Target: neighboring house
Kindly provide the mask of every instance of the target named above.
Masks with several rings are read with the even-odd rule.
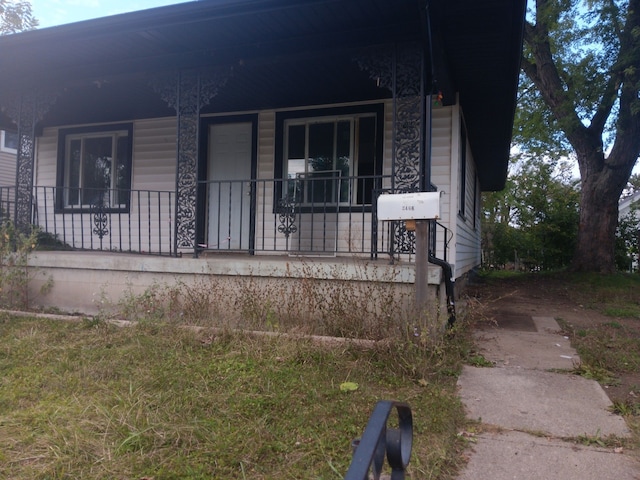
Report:
[[[0,130],[0,219],[11,218],[15,209],[13,200],[15,191],[16,173],[16,159],[18,138],[15,131]]]
[[[637,191],[632,194],[624,197],[620,199],[618,209],[618,218],[621,219],[629,214],[629,213],[634,212],[636,218],[640,219],[639,207],[640,203],[640,191]]]
[[[620,199],[618,207],[618,220],[627,219],[635,219],[636,223],[640,221],[640,190],[632,194]],[[638,254],[633,252],[633,248],[628,252],[629,258],[629,265],[628,267],[629,271],[638,271]],[[640,250],[638,247],[640,246],[640,231],[636,232],[634,243],[636,251]]]
[[[87,290],[112,270],[163,273],[215,272],[241,275],[286,255],[288,268],[269,267],[269,276],[288,275],[290,262],[302,257],[327,264],[343,261],[342,257],[360,257],[385,267],[393,255],[405,273],[398,281],[412,283],[415,241],[402,222],[377,222],[376,200],[380,194],[433,190],[441,191],[441,213],[438,224],[431,223],[431,253],[452,265],[455,279],[461,279],[480,263],[480,192],[504,188],[518,80],[526,1],[522,0],[375,0],[211,0],[181,4],[0,37],[0,128],[19,131],[15,219],[18,226],[34,223],[76,250],[38,255],[43,269],[75,268],[74,275],[56,277],[56,290],[67,282]],[[107,252],[158,254],[160,258],[120,256]],[[440,267],[434,267],[430,282],[440,283]],[[230,261],[219,252],[248,254]]]
[[[0,130],[0,186],[14,186],[16,179],[16,159],[18,139],[16,131],[10,131]]]

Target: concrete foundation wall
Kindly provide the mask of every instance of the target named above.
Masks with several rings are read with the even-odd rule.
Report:
[[[390,315],[397,316],[399,322],[414,315],[414,264],[389,265],[387,260],[369,261],[346,259],[293,259],[286,257],[218,256],[207,258],[176,258],[89,252],[36,252],[28,259],[33,274],[30,286],[30,302],[32,306],[86,314],[113,313],[124,304],[156,287],[187,286],[196,294],[212,298],[222,315],[237,320],[246,305],[239,305],[256,298],[268,305],[280,306],[289,304],[288,308],[304,310],[302,303],[313,304],[323,300],[317,296],[325,296],[341,308],[350,309],[373,308],[377,309],[394,308]],[[433,316],[443,305],[440,268],[429,267],[430,295],[433,299]],[[52,287],[47,294],[40,294],[40,288],[48,279],[52,280]],[[168,299],[154,298],[150,301],[163,301]],[[167,292],[168,288],[161,288],[157,291]]]

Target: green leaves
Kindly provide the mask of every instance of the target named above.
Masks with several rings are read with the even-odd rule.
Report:
[[[38,25],[38,21],[33,15],[30,2],[26,1],[21,1],[15,2],[8,0],[0,0],[0,35],[16,33],[21,31],[35,29]]]
[[[537,270],[557,269],[567,266],[571,260],[577,236],[579,215],[578,211],[579,193],[577,182],[572,176],[572,164],[552,161],[538,157],[523,156],[513,167],[504,191],[484,195],[483,201],[484,205],[483,232],[483,249],[485,261],[496,267],[511,263]]]

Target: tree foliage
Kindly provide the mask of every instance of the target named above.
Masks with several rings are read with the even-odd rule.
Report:
[[[570,165],[547,161],[537,157],[522,156],[514,161],[511,174],[503,191],[484,193],[483,204],[484,211],[482,231],[484,265],[502,269],[508,264],[518,269],[537,270],[548,270],[566,267],[571,261],[577,237],[579,191],[576,180],[571,177]]]
[[[640,0],[536,0],[525,27],[525,46],[522,64],[525,82],[521,90],[519,114],[516,119],[515,141],[530,153],[555,158],[567,155],[577,161],[581,177],[580,216],[578,236],[572,264],[575,270],[610,272],[614,269],[615,239],[618,200],[627,183],[640,152]]]
[[[0,35],[10,34],[22,31],[34,29],[38,26],[38,21],[33,15],[31,4],[27,1],[0,0]]]

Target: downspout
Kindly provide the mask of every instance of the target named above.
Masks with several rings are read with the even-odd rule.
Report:
[[[432,251],[430,249],[428,257],[429,262],[441,267],[443,272],[444,277],[448,318],[447,325],[449,328],[453,326],[456,320],[455,297],[455,281],[453,278],[453,270],[451,264],[433,255]]]
[[[436,85],[435,70],[433,54],[431,19],[429,8],[429,0],[426,0],[422,25],[426,26],[426,32],[423,32],[429,51],[430,78],[431,82],[429,94],[425,96],[426,104],[426,113],[424,138],[429,140],[428,145],[424,153],[425,158],[423,190],[433,191],[435,189],[431,182],[431,171],[432,129],[432,96],[436,91]],[[434,254],[436,243],[436,236],[430,233],[430,242],[428,256],[428,262],[441,267],[443,274],[445,286],[448,319],[447,324],[449,329],[456,323],[455,295],[455,281],[453,277],[453,266],[443,259],[437,258]],[[437,222],[432,222],[430,227],[435,229]]]

